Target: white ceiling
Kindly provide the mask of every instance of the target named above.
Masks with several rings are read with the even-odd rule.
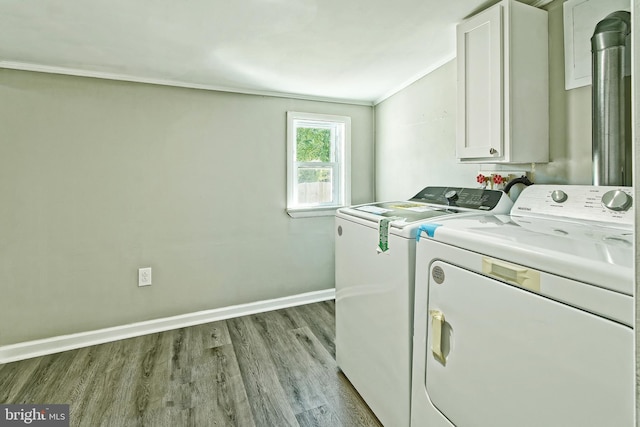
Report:
[[[330,99],[363,103],[375,103],[392,94],[455,56],[455,25],[465,17],[495,2],[484,0],[151,0],[0,0],[0,67],[53,72],[249,93],[280,94],[315,99]]]

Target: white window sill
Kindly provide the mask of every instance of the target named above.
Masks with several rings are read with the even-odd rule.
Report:
[[[344,206],[333,206],[331,207],[302,208],[293,208],[285,209],[288,215],[293,218],[323,217],[324,216],[335,216],[335,211]]]

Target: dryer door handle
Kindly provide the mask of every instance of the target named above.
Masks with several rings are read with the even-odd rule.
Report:
[[[441,362],[442,364],[446,364],[446,359],[443,352],[442,345],[442,340],[443,336],[442,332],[445,321],[445,316],[441,311],[437,310],[430,310],[431,324],[431,349],[433,354],[435,358]]]
[[[496,259],[487,257],[483,257],[482,262],[482,272],[487,275],[498,279],[535,292],[540,294],[540,273],[536,270],[526,267]]]

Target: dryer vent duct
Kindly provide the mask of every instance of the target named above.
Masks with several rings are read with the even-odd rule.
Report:
[[[610,14],[597,24],[591,41],[592,49],[592,75],[593,79],[592,92],[593,101],[592,114],[592,132],[593,184],[601,186],[631,186],[631,166],[630,113],[630,78],[625,79],[625,68],[629,69],[631,20],[629,11],[618,11]]]

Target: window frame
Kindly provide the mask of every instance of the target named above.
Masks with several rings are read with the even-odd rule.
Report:
[[[288,111],[287,116],[287,202],[286,211],[291,217],[332,216],[338,208],[351,205],[351,117],[345,116]],[[306,122],[312,127],[335,129],[337,124],[344,128],[344,136],[335,135],[335,158],[333,162],[297,162],[296,157],[296,131],[299,122]],[[313,205],[306,205],[298,204],[296,199],[297,181],[298,171],[303,167],[331,168],[333,173],[332,180],[332,192],[335,202]]]

